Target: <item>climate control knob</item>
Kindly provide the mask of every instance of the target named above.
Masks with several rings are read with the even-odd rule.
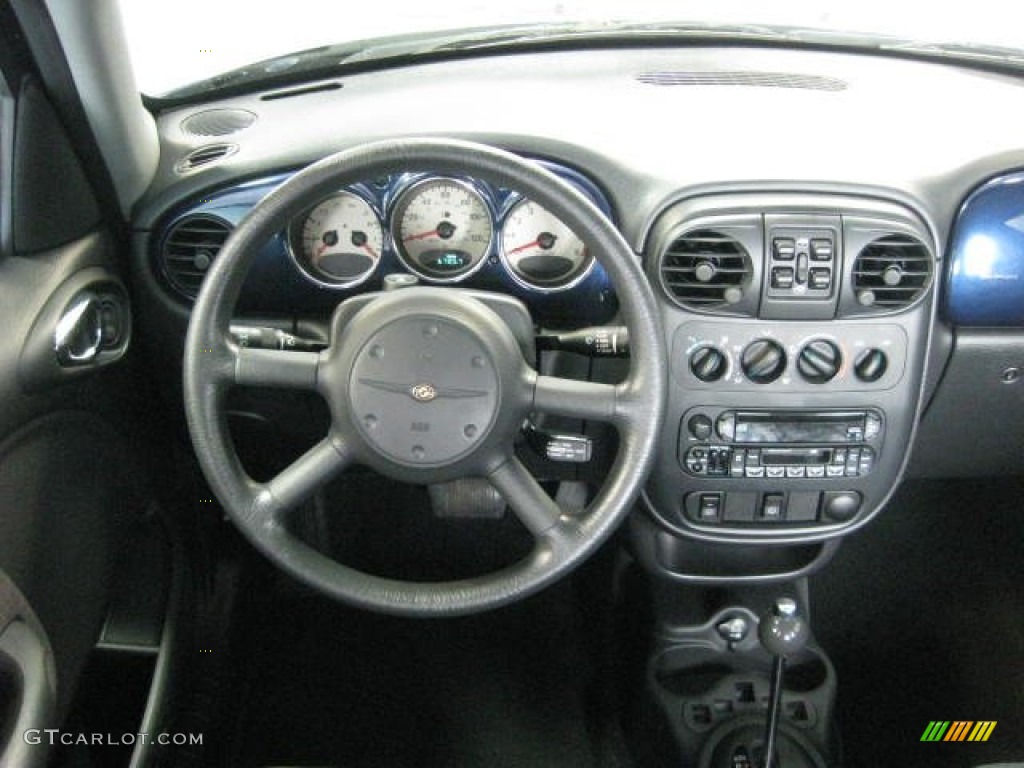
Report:
[[[858,379],[867,383],[876,382],[884,376],[888,366],[888,358],[882,350],[875,348],[870,348],[860,353],[854,363],[854,371]]]
[[[834,378],[839,371],[842,363],[842,356],[840,350],[833,342],[823,339],[818,339],[810,342],[801,350],[797,362],[797,368],[800,374],[806,381],[816,384],[823,384]]]
[[[712,346],[705,346],[697,349],[690,355],[690,369],[694,376],[702,382],[709,383],[719,380],[725,374],[727,367],[727,360],[725,354],[717,348]]]
[[[744,350],[741,357],[741,366],[744,373],[749,380],[759,384],[766,384],[774,381],[781,376],[786,367],[787,360],[785,351],[779,343],[770,339],[758,339],[749,344]]]

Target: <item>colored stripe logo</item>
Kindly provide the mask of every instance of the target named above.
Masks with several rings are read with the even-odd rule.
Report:
[[[951,742],[983,742],[988,740],[998,721],[930,721],[919,741],[926,742],[946,741]]]

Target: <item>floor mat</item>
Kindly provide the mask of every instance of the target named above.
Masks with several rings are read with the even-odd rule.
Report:
[[[480,616],[451,620],[406,620],[377,616],[339,606],[316,597],[274,601],[276,609],[254,624],[244,675],[246,686],[240,694],[237,745],[232,765],[269,765],[467,767],[509,768],[594,766],[596,761],[584,718],[584,689],[590,673],[569,584],[560,584],[522,603]]]
[[[1024,481],[1003,479],[988,481],[917,481],[906,484],[879,518],[844,542],[834,561],[811,581],[814,628],[818,639],[834,659],[839,679],[839,723],[847,753],[846,768],[877,768],[881,766],[969,767],[1002,760],[1021,760],[1024,755],[1024,487]],[[921,743],[921,738],[930,721],[983,721],[997,721],[988,743]]]

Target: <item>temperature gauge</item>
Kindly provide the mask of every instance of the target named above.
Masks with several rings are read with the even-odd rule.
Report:
[[[358,195],[348,192],[341,192],[316,205],[297,226],[293,224],[289,234],[290,251],[298,265],[308,277],[319,284],[331,287],[350,287],[366,280],[374,271],[379,263],[383,246],[383,230],[380,220],[371,206]]]

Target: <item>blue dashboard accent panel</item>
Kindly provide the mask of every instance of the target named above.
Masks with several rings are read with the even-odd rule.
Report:
[[[396,254],[394,244],[386,233],[379,266],[370,280],[350,288],[327,288],[311,283],[289,256],[286,232],[281,232],[264,246],[251,266],[236,307],[241,313],[259,316],[284,314],[295,316],[329,314],[339,302],[356,294],[380,289],[384,274],[407,271]],[[517,283],[498,255],[496,236],[482,267],[458,284],[462,287],[499,292],[515,296],[526,304],[538,324],[549,329],[565,329],[610,322],[618,309],[618,302],[605,269],[598,262],[578,283],[562,291],[542,292]],[[167,213],[158,226],[152,256],[157,273],[161,244],[175,222],[188,215],[208,214],[236,226],[260,200],[286,181],[293,174],[284,172],[239,183],[184,201]],[[380,214],[388,209],[397,194],[418,176],[399,174],[390,177],[367,181],[349,188],[368,202]],[[578,188],[612,221],[614,214],[605,196],[592,181],[575,170],[543,160],[535,161]],[[482,185],[496,222],[496,228],[519,198],[514,191]],[[380,215],[387,233],[389,215]]]
[[[948,265],[944,315],[952,323],[962,326],[1024,326],[1024,172],[1018,172],[991,180],[973,192],[964,203],[954,227],[950,250],[951,257]]]

